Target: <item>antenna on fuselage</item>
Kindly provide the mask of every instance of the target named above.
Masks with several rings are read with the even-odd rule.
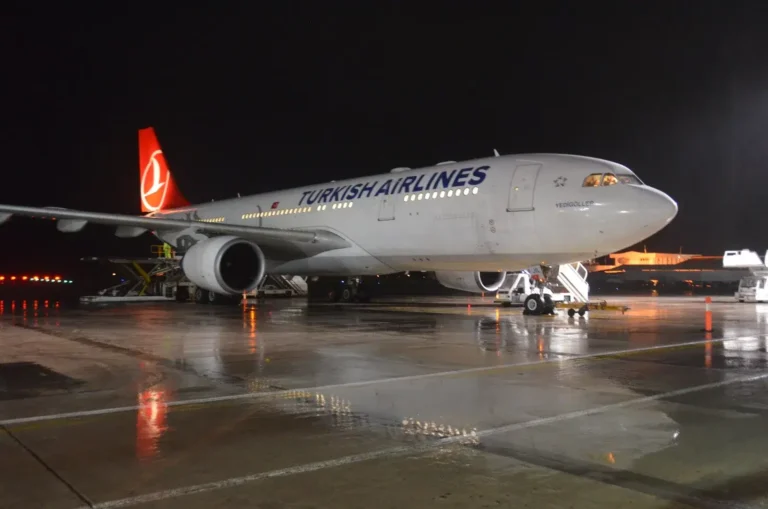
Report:
[[[500,157],[500,155],[497,149],[493,149],[493,150],[495,157]]]

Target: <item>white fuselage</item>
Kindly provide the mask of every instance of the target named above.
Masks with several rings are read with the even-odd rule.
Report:
[[[639,183],[592,187],[582,186],[587,176],[606,173],[636,177],[628,168],[613,162],[578,156],[547,154],[532,154],[486,158],[309,186],[191,206],[187,208],[164,211],[154,215],[173,218],[190,218],[220,223],[290,229],[326,230],[346,239],[352,246],[303,257],[261,246],[268,261],[267,273],[310,275],[347,274],[366,275],[412,270],[451,271],[503,271],[523,269],[540,263],[554,265],[589,259],[631,246],[662,229],[678,213],[676,203],[664,193]],[[202,236],[156,232],[157,237],[179,248],[183,237],[202,240]]]

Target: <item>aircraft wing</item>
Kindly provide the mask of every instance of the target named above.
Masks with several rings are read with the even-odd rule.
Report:
[[[31,217],[57,221],[57,228],[64,232],[78,232],[89,223],[117,226],[116,235],[120,237],[135,237],[147,231],[181,232],[186,230],[210,236],[225,235],[232,235],[250,240],[260,245],[265,244],[275,250],[297,254],[300,250],[306,257],[326,251],[348,247],[350,243],[333,233],[319,230],[295,230],[205,222],[193,220],[80,211],[53,207],[31,207],[0,204],[0,225],[15,215]]]

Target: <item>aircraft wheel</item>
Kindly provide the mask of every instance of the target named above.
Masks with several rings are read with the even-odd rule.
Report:
[[[178,287],[177,288],[175,298],[177,302],[185,302],[189,300],[189,292],[187,287],[184,287],[180,286]]]
[[[201,304],[207,304],[208,302],[208,298],[207,291],[199,287],[195,289],[195,302]]]
[[[569,308],[567,312],[569,317],[573,317],[576,313],[576,310],[572,308]]]
[[[353,297],[353,296],[352,292],[350,288],[344,288],[342,291],[340,300],[343,302],[351,302]]]
[[[524,304],[524,314],[533,315],[541,315],[543,310],[543,304],[541,299],[539,295],[534,294],[527,297]]]
[[[555,314],[554,308],[555,306],[550,295],[546,294],[543,297],[543,307],[542,314],[551,315]]]

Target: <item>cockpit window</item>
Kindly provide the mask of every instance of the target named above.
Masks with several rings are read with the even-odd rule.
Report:
[[[609,186],[614,185],[619,183],[619,181],[616,177],[616,176],[610,173],[606,173],[603,177],[602,184],[602,186]]]
[[[592,174],[587,177],[586,178],[583,183],[583,187],[596,187],[600,186],[601,179],[602,175],[601,173],[595,173],[597,174]]]
[[[634,175],[624,174],[626,175],[617,175],[617,177],[622,184],[633,185],[643,185],[642,181]]]

